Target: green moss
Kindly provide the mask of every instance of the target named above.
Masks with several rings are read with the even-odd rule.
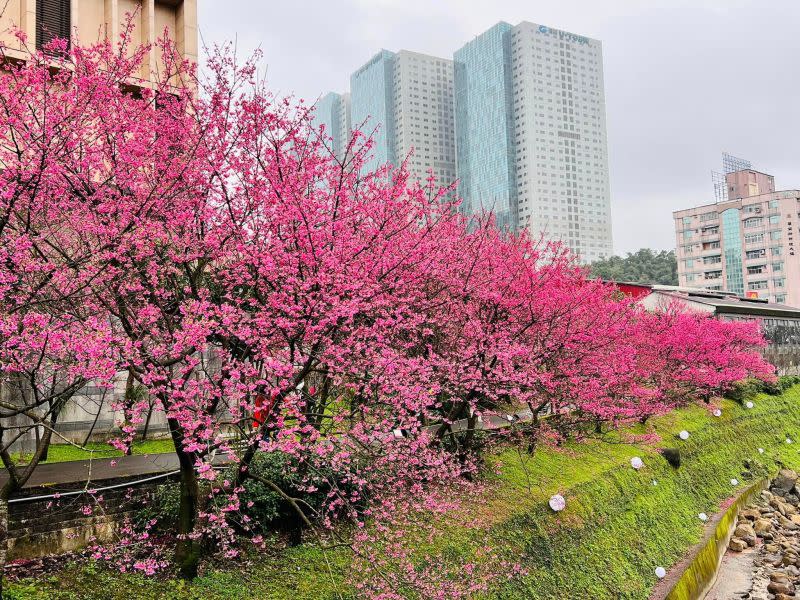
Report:
[[[656,581],[655,566],[672,567],[701,536],[704,528],[696,514],[719,512],[721,502],[736,492],[729,480],[738,478],[742,490],[776,469],[779,462],[793,468],[800,468],[800,386],[776,397],[759,395],[750,411],[733,401],[723,401],[723,416],[715,419],[705,407],[693,406],[656,419],[649,425],[662,439],[656,444],[626,442],[626,434],[645,434],[644,426],[581,443],[570,443],[561,449],[540,449],[532,457],[509,448],[489,458],[501,471],[493,478],[486,501],[472,506],[460,522],[442,522],[440,537],[416,547],[420,562],[431,561],[445,569],[468,559],[480,562],[478,548],[487,542],[506,559],[521,566],[526,574],[513,580],[503,580],[486,595],[492,598],[549,599],[553,598],[646,599]],[[210,598],[326,599],[357,597],[347,585],[351,564],[347,550],[323,552],[311,544],[249,559],[246,569],[214,570],[190,584],[152,580],[97,568],[71,567],[62,574],[32,586],[31,582],[10,586],[15,598],[172,598],[179,599]],[[667,445],[681,449],[682,467],[674,470],[656,450]],[[547,506],[547,499],[557,490],[567,498],[567,510],[555,515]],[[630,467],[629,459],[641,455],[646,467],[637,472]],[[687,441],[678,440],[677,433],[684,428],[692,434]],[[784,440],[788,434],[799,443],[788,445]],[[480,527],[464,524],[480,522]]]

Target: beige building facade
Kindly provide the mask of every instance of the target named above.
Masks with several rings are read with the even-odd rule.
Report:
[[[0,44],[6,57],[24,59],[29,49],[40,48],[54,37],[70,38],[85,44],[91,44],[105,38],[117,40],[128,24],[128,15],[132,15],[132,42],[134,46],[144,43],[155,43],[166,31],[184,57],[196,63],[198,55],[197,0],[8,0],[0,17]],[[147,64],[143,65],[141,79],[146,80],[159,71],[160,57],[157,51],[152,53]],[[13,33],[14,29],[21,29],[27,38],[24,46]]]

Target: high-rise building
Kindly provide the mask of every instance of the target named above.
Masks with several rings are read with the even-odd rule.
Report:
[[[508,33],[514,28],[506,23],[499,23],[454,53],[454,85],[457,161],[457,171],[459,178],[459,194],[463,200],[462,209],[467,213],[494,211],[499,226],[516,228],[517,190],[515,172],[515,154],[511,61],[511,39]]]
[[[410,156],[408,165],[413,176],[424,180],[431,169],[437,181],[443,184],[450,184],[456,180],[453,102],[453,64],[451,60],[404,50],[395,53],[383,49],[351,76],[351,125],[369,135],[374,131],[372,157],[366,168],[374,169],[387,162],[396,165]]]
[[[353,127],[372,137],[374,143],[371,153],[371,158],[365,168],[373,171],[387,162],[395,164],[394,154],[393,71],[395,54],[386,50],[382,50],[351,75],[351,116]]]
[[[28,49],[41,48],[55,37],[71,39],[75,37],[83,44],[96,43],[102,35],[111,40],[117,40],[127,23],[127,14],[133,15],[132,47],[145,43],[153,43],[154,50],[142,66],[141,79],[146,82],[159,67],[159,61],[157,39],[167,30],[175,43],[178,51],[187,59],[196,62],[198,54],[197,13],[197,0],[7,0],[0,9],[0,44],[6,57],[16,59],[26,59],[26,49],[15,36],[11,35],[12,28],[19,28],[26,34]]]
[[[326,134],[330,139],[331,149],[336,157],[341,161],[344,157],[352,137],[352,129],[350,103],[350,94],[330,92],[316,102],[314,113],[314,121],[317,126],[324,125]]]
[[[677,247],[679,285],[732,292],[739,295],[768,300],[800,307],[800,241],[796,247],[794,235],[800,224],[800,190],[775,191],[774,177],[749,168],[724,174],[727,197],[715,203],[674,212]]]
[[[458,177],[465,210],[493,209],[509,228],[524,227],[543,238],[563,241],[587,263],[612,254],[611,215],[601,41],[525,21],[515,26],[501,22],[455,52],[455,100]]]

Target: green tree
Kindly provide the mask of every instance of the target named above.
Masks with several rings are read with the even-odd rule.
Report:
[[[643,248],[634,253],[627,253],[626,257],[615,256],[594,262],[590,266],[590,271],[593,276],[608,280],[624,282],[671,285],[678,285],[677,268],[677,263],[674,251],[662,251],[656,252],[648,248]]]

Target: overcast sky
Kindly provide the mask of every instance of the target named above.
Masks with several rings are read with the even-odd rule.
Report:
[[[206,44],[235,38],[242,53],[260,46],[272,91],[313,100],[326,92],[348,90],[349,74],[382,48],[394,51],[405,49],[451,58],[453,51],[500,20],[515,24],[525,20],[595,38],[603,41],[615,253],[623,253],[645,247],[668,249],[675,247],[671,211],[714,201],[710,172],[721,169],[722,150],[750,160],[755,168],[775,175],[778,189],[800,188],[800,33],[800,3],[796,0],[550,0],[309,0],[281,1],[245,0],[199,0],[199,31]]]

